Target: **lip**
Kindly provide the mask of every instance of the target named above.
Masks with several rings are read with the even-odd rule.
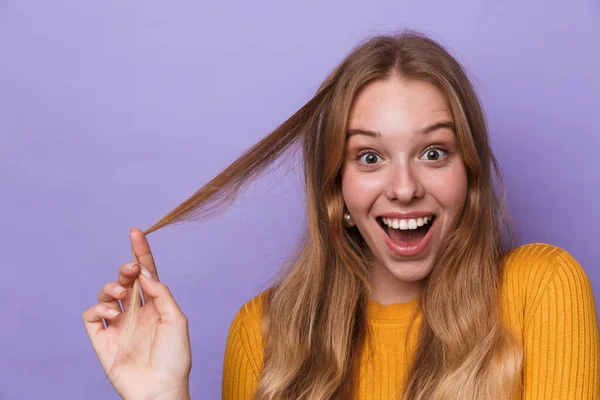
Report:
[[[420,243],[414,246],[402,246],[396,243],[392,240],[381,226],[377,223],[388,249],[395,254],[404,257],[414,257],[420,255],[428,246],[431,239],[437,228],[437,218],[435,218],[429,230]],[[412,214],[417,216],[415,217],[433,215],[431,214],[424,214],[416,215],[418,213],[410,213],[410,217],[415,218]],[[389,213],[384,217],[388,218]],[[400,217],[389,217],[392,218],[402,218]],[[404,218],[409,218],[405,216]]]
[[[382,214],[375,217],[378,218],[387,218],[402,219],[417,218],[422,217],[435,216],[435,213],[430,212],[426,211],[414,211],[412,212],[405,213],[397,212],[393,212]]]

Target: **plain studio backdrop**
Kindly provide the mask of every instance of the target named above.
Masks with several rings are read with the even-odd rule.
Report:
[[[505,177],[510,210],[521,229],[521,243],[548,242],[570,251],[585,268],[600,302],[600,155],[600,76],[600,5],[597,0],[561,2],[537,1],[371,1],[235,2],[130,0],[85,2],[70,0],[0,0],[0,202],[2,206],[0,248],[2,319],[0,326],[0,399],[113,399],[118,397],[106,380],[83,327],[81,312],[96,303],[96,294],[105,283],[116,280],[118,266],[132,259],[128,234],[131,225],[146,230],[309,100],[325,77],[360,40],[372,35],[407,28],[424,32],[447,47],[465,67],[480,96],[488,118],[490,135]],[[232,318],[241,305],[263,289],[296,244],[304,223],[303,191],[296,157],[279,169],[254,183],[225,214],[205,221],[175,225],[148,235],[162,280],[169,285],[190,322],[193,362],[190,385],[192,398],[219,399],[225,340]]]

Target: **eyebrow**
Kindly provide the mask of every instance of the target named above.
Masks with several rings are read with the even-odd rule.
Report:
[[[446,121],[441,121],[426,127],[417,130],[412,134],[417,135],[426,134],[432,132],[436,130],[445,128],[451,130],[456,134],[456,128],[453,122],[448,120],[444,120]],[[348,129],[346,136],[347,139],[355,135],[364,135],[379,139],[383,136],[381,132],[376,130],[360,129]]]

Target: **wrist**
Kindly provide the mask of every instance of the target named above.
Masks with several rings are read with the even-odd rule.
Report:
[[[145,399],[150,400],[191,400],[188,388],[186,387],[184,388],[178,389],[171,391],[162,393],[145,398]]]
[[[191,400],[189,392],[187,388],[183,389],[167,393],[166,393],[161,394],[157,396],[152,400]]]

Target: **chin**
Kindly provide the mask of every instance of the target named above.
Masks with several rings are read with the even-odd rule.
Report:
[[[431,272],[433,267],[433,261],[428,258],[427,259],[410,261],[389,261],[384,263],[384,267],[397,279],[406,282],[416,282],[421,281],[427,278]]]

